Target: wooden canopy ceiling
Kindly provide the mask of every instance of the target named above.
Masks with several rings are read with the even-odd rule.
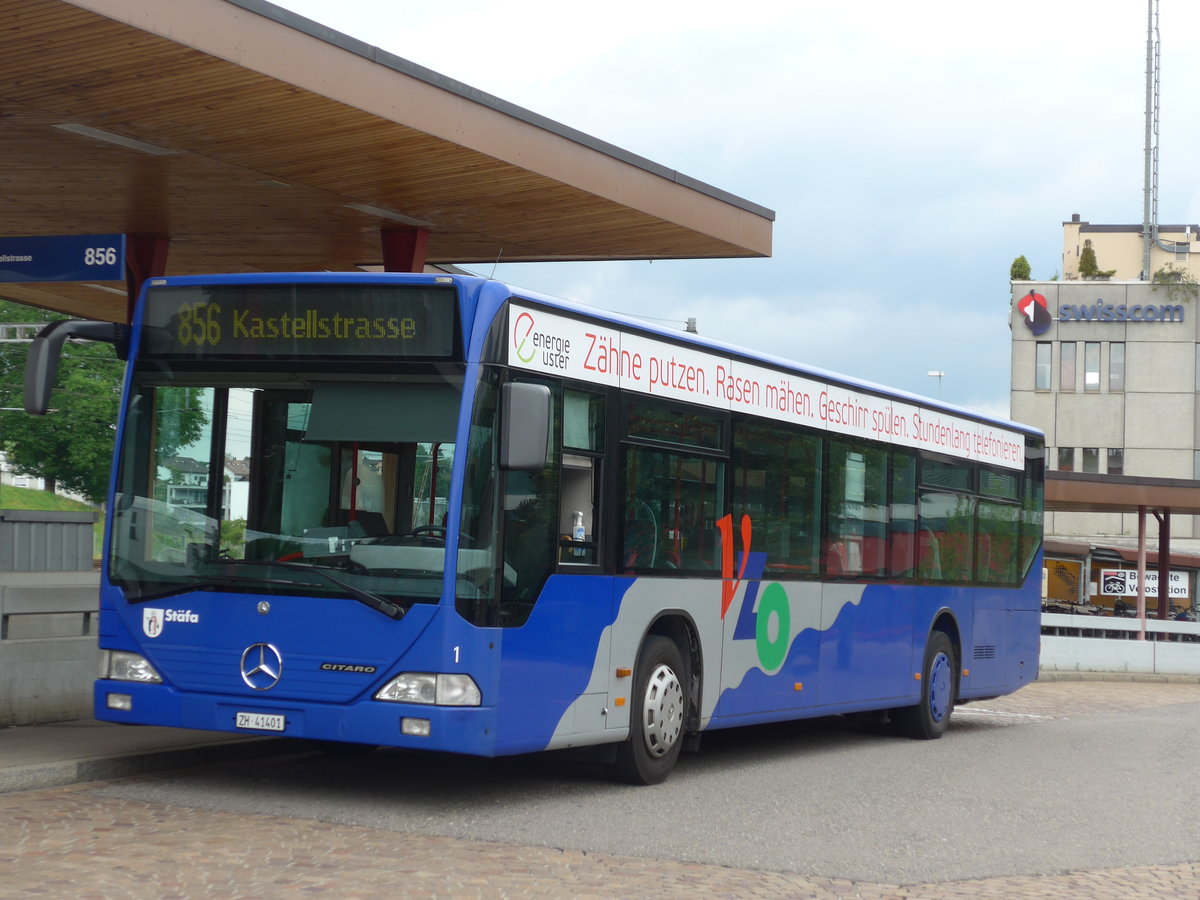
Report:
[[[427,230],[429,263],[763,256],[771,254],[772,212],[258,0],[0,0],[0,236],[122,233],[168,239],[167,273],[345,270],[381,262],[381,228],[414,226]],[[121,321],[127,317],[123,283],[32,283],[0,285],[0,296],[85,317]],[[143,144],[129,147],[77,132],[79,125]]]

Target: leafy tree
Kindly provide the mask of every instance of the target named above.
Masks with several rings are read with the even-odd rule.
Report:
[[[1010,279],[1014,281],[1026,281],[1031,280],[1031,268],[1027,258],[1020,254],[1013,262],[1010,268]]]
[[[1185,299],[1194,299],[1200,295],[1200,284],[1187,266],[1177,266],[1173,263],[1167,263],[1153,273],[1151,280],[1155,291],[1165,288],[1169,298],[1172,302],[1179,302]]]
[[[1080,255],[1079,266],[1079,274],[1083,279],[1100,278],[1107,278],[1112,276],[1116,270],[1100,270],[1094,248],[1090,239],[1086,239]]]
[[[0,406],[19,409],[0,413],[0,446],[17,472],[42,478],[51,493],[59,486],[99,504],[107,495],[124,367],[110,344],[68,340],[64,346],[51,403],[52,412],[44,416],[30,416],[19,410],[23,403],[24,370],[29,344],[0,344]],[[178,388],[174,428],[159,435],[156,448],[161,459],[199,438],[208,417],[197,399],[199,388]],[[67,317],[0,299],[0,322],[49,322]]]
[[[1177,266],[1173,263],[1167,263],[1154,272],[1151,279],[1154,284],[1197,284],[1197,279],[1186,266]]]
[[[54,412],[40,418],[11,409],[0,414],[0,442],[16,472],[44,478],[48,492],[59,485],[92,501],[101,502],[106,493],[113,446],[123,363],[116,358],[111,345],[71,341],[64,349],[53,401]],[[26,342],[0,345],[0,407],[22,407],[24,368],[29,346]],[[49,322],[64,316],[0,300],[0,322]]]

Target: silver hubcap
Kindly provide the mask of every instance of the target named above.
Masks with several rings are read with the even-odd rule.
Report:
[[[643,703],[642,716],[644,738],[648,752],[655,757],[661,757],[670,751],[680,736],[683,720],[683,694],[682,687],[674,671],[666,664],[658,664],[650,675]]]

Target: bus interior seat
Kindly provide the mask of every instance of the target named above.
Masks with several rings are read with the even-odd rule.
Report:
[[[376,537],[384,536],[390,533],[382,513],[378,512],[360,510],[354,513],[354,518],[348,522],[348,527],[357,526],[354,530],[360,533],[351,536]],[[348,519],[352,513],[344,509],[343,514]]]
[[[656,539],[654,523],[644,520],[631,520],[626,523],[624,543],[624,567],[628,569],[635,567],[652,567],[655,561]]]

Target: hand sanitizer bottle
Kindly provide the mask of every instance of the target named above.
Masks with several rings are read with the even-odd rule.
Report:
[[[575,541],[583,541],[587,538],[584,524],[582,511],[574,511],[573,515],[572,538]],[[586,553],[583,548],[575,548],[574,555],[578,557],[582,556]]]

